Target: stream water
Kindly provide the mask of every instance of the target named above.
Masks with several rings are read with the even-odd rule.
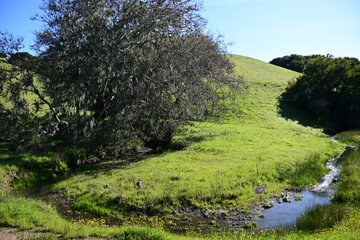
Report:
[[[329,192],[321,193],[308,190],[297,194],[303,196],[302,201],[297,201],[292,197],[290,199],[291,203],[274,203],[274,207],[271,208],[264,211],[265,217],[258,220],[258,226],[263,229],[286,228],[291,228],[295,226],[297,220],[306,210],[315,206],[322,205],[326,205],[331,204],[331,200],[332,196]]]
[[[294,193],[294,195],[299,195],[303,196],[302,201],[296,201],[294,196],[290,197],[290,203],[276,202],[274,203],[274,207],[263,211],[265,217],[258,220],[258,226],[263,229],[286,228],[291,228],[295,227],[297,219],[308,210],[316,206],[323,205],[327,205],[331,204],[331,198],[333,197],[335,190],[331,183],[339,179],[339,174],[341,170],[338,164],[341,160],[345,158],[354,150],[354,146],[345,145],[345,149],[343,153],[336,157],[328,161],[326,168],[330,170],[328,174],[324,176],[321,182],[316,186],[309,190],[307,190],[298,193]]]

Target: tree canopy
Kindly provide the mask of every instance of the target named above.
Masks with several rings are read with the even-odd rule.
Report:
[[[334,58],[330,56],[320,56],[309,61],[304,70],[304,75],[300,76],[296,81],[287,88],[286,92],[282,95],[283,99],[312,112],[319,116],[334,120],[339,124],[340,130],[355,128],[360,128],[360,122],[360,61],[355,58]]]
[[[295,54],[290,54],[292,55],[287,55],[283,57],[281,57],[275,58],[268,63],[275,65],[288,69],[302,73],[309,60],[317,57],[321,55],[314,55],[306,56]]]
[[[38,17],[45,25],[42,31],[36,33],[37,38],[36,47],[40,58],[30,72],[38,74],[29,80],[31,89],[25,88],[21,85],[16,87],[18,92],[11,94],[20,96],[23,90],[33,92],[43,104],[47,105],[48,125],[54,126],[63,137],[73,144],[83,144],[103,147],[115,153],[122,151],[129,141],[146,143],[150,146],[156,146],[169,142],[178,126],[187,122],[204,119],[209,116],[216,116],[221,110],[221,99],[228,98],[241,89],[242,78],[234,79],[231,74],[232,67],[226,54],[225,45],[220,38],[204,32],[206,22],[199,14],[200,4],[190,0],[92,0],[88,1],[68,0],[47,0],[42,7],[44,14]],[[10,77],[3,74],[4,79]],[[21,79],[22,84],[27,81]],[[23,69],[21,65],[17,70]]]

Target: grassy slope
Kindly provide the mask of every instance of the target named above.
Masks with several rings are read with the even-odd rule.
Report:
[[[178,198],[184,197],[201,206],[215,207],[217,202],[212,199],[218,199],[218,203],[234,206],[246,207],[254,198],[252,187],[261,183],[268,185],[274,190],[287,184],[276,180],[278,162],[282,166],[296,162],[302,162],[312,153],[321,152],[321,161],[341,151],[342,145],[333,143],[317,129],[303,127],[294,122],[285,120],[277,115],[276,98],[283,90],[287,81],[298,74],[250,58],[233,56],[237,73],[246,77],[250,90],[242,106],[243,112],[239,118],[230,117],[222,124],[200,124],[201,128],[192,128],[186,136],[179,136],[177,141],[193,142],[186,149],[149,158],[131,165],[121,166],[121,161],[115,161],[102,165],[91,171],[80,173],[55,185],[53,189],[67,188],[67,195],[75,197],[92,211],[98,210],[100,214],[109,214],[112,207],[114,213],[120,206],[117,202],[108,208],[100,201],[105,194],[111,199],[116,196],[118,200],[140,206],[145,203],[149,204],[156,199],[170,199],[175,204]],[[186,237],[174,236],[155,228],[141,227],[101,228],[95,221],[87,222],[87,225],[67,222],[59,217],[52,207],[38,200],[0,198],[0,225],[58,233],[65,237],[84,237],[88,236],[113,237],[132,239],[187,239]],[[355,239],[359,231],[353,230],[360,226],[358,221],[359,211],[353,211],[353,217],[338,225],[334,230],[311,234],[286,233],[282,232],[232,236],[225,239]],[[133,185],[140,177],[144,182],[144,189],[139,191]],[[2,162],[6,161],[6,154],[2,154]],[[234,194],[236,198],[232,196],[226,199],[227,194]],[[103,189],[104,184],[109,186],[108,190]],[[221,239],[215,235],[212,239]]]
[[[190,202],[195,205],[207,208],[216,208],[222,206],[247,209],[256,198],[252,188],[258,185],[265,184],[269,186],[268,193],[286,185],[286,182],[278,182],[278,171],[286,168],[294,163],[303,161],[313,153],[320,153],[320,159],[322,163],[342,150],[342,145],[331,142],[326,135],[322,134],[320,129],[315,129],[299,125],[295,122],[281,118],[277,112],[277,98],[291,78],[298,76],[298,74],[254,59],[234,55],[232,59],[236,65],[236,73],[244,76],[247,81],[249,91],[245,99],[240,99],[242,112],[239,117],[229,117],[221,124],[197,124],[199,128],[191,128],[187,136],[178,136],[178,141],[191,138],[201,138],[202,140],[194,143],[180,151],[163,154],[149,158],[135,164],[126,166],[109,168],[95,174],[88,172],[83,173],[59,183],[54,186],[54,190],[67,189],[65,195],[69,198],[75,200],[77,208],[101,214],[109,214],[108,204],[112,203],[112,199],[119,199],[120,204],[111,208],[116,212],[121,207],[171,211],[183,202]],[[140,178],[143,182],[143,189],[139,189],[134,185]],[[101,186],[109,186],[106,190]]]

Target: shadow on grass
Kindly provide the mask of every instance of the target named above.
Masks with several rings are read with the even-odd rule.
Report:
[[[279,113],[281,117],[295,121],[304,126],[305,126],[322,129],[324,133],[329,135],[333,135],[341,131],[340,127],[337,124],[330,120],[316,116],[313,114],[300,108],[293,105],[280,98],[278,100],[278,113]]]
[[[92,163],[87,163],[80,166],[76,169],[76,173],[81,173],[91,175],[108,172],[110,170],[124,168],[128,166],[134,165],[142,161],[151,157],[158,157],[169,153],[183,150],[190,145],[194,143],[200,142],[204,140],[208,137],[212,137],[213,136],[202,135],[198,136],[189,136],[179,141],[173,141],[169,144],[155,149],[149,149],[148,151],[131,154],[118,156],[108,159],[102,160]]]
[[[33,154],[16,152],[14,144],[9,143],[5,142],[0,142],[0,168],[7,167],[15,167],[20,168],[24,170],[37,170],[45,168],[48,168],[52,161],[52,157],[46,154],[42,154],[32,153]]]

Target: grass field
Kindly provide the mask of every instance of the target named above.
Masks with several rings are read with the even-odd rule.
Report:
[[[52,186],[55,191],[65,190],[64,195],[74,203],[77,210],[90,212],[102,215],[122,215],[128,213],[133,208],[135,212],[143,209],[152,212],[170,212],[185,203],[216,211],[224,206],[246,210],[257,198],[253,190],[258,185],[268,185],[267,192],[269,196],[280,189],[288,186],[289,181],[297,179],[303,181],[297,185],[315,184],[321,175],[300,179],[295,174],[294,166],[298,163],[306,162],[313,154],[318,154],[319,167],[323,168],[325,161],[339,153],[343,148],[341,144],[334,143],[318,129],[302,126],[293,121],[279,117],[277,106],[277,98],[284,89],[288,81],[298,74],[249,58],[233,55],[232,59],[236,65],[236,74],[244,75],[248,86],[248,92],[244,99],[239,99],[242,113],[238,117],[230,116],[221,123],[198,123],[185,134],[178,136],[175,140],[180,145],[187,141],[189,145],[180,151],[162,153],[130,165],[123,166],[115,163],[119,160],[103,163],[102,171],[85,171],[73,177]],[[143,183],[143,189],[138,189],[135,184],[140,178]],[[115,199],[121,203],[113,205]]]
[[[161,229],[162,220],[155,217],[143,217],[144,221],[153,227],[126,226],[122,227],[105,227],[102,219],[110,218],[122,221],[130,225],[144,223],[135,219],[139,219],[139,212],[151,214],[167,215],[184,205],[196,206],[211,212],[225,212],[235,209],[248,213],[251,205],[262,201],[285,188],[295,188],[309,184],[315,184],[326,171],[324,167],[326,160],[340,153],[343,149],[343,144],[332,142],[327,135],[323,134],[316,119],[312,119],[305,114],[301,115],[302,123],[306,118],[310,124],[306,128],[295,120],[299,113],[288,120],[279,114],[278,98],[289,82],[299,74],[248,57],[230,56],[236,67],[236,74],[244,76],[247,84],[247,93],[238,99],[241,113],[228,115],[219,123],[194,123],[195,127],[190,127],[175,137],[173,145],[178,148],[140,159],[130,160],[117,159],[82,168],[69,177],[55,183],[50,187],[68,200],[79,214],[95,216],[94,221],[88,218],[78,219],[73,223],[60,218],[53,207],[39,200],[5,197],[0,203],[0,224],[25,229],[36,229],[40,231],[47,231],[67,237],[118,237],[122,239],[184,239],[188,237],[169,234]],[[274,231],[249,234],[245,233],[238,233],[230,236],[212,235],[211,239],[336,239],[330,230],[311,234],[292,232]],[[355,230],[358,222],[350,220],[358,216],[360,210],[352,209],[352,216],[336,226],[339,236],[346,236],[349,240],[359,232]],[[261,198],[254,193],[254,188],[263,184],[268,187]],[[22,167],[9,163],[6,167],[14,171]],[[196,232],[187,232],[191,236],[204,236]],[[141,179],[144,187],[139,188],[135,185]],[[6,162],[8,158],[4,152],[2,161]],[[346,234],[341,229],[350,229]]]

